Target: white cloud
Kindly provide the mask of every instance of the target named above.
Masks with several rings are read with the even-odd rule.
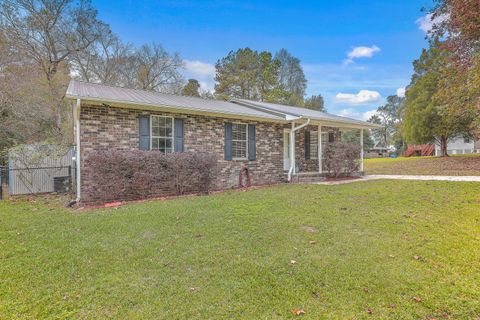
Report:
[[[360,112],[352,108],[346,108],[348,109],[343,109],[338,112],[338,115],[342,116],[356,119],[366,121],[372,116],[376,113],[376,109],[370,110],[364,112]]]
[[[375,53],[380,51],[381,49],[375,45],[374,45],[370,47],[363,46],[355,47],[351,48],[353,49],[347,54],[347,58],[348,59],[344,60],[344,64],[349,65],[347,64],[354,63],[354,59],[361,58],[371,58]]]
[[[204,62],[197,60],[184,60],[184,69],[182,72],[185,78],[188,79],[192,78],[198,80],[200,85],[201,90],[213,92],[215,84],[215,66],[212,64]]]
[[[365,90],[360,90],[359,92],[355,94],[347,93],[339,93],[335,96],[337,104],[338,103],[343,103],[356,105],[357,104],[365,104],[375,102],[379,100],[380,100],[381,96],[379,92],[375,91]]]
[[[445,14],[435,17],[434,19],[431,13],[429,13],[424,16],[417,19],[416,23],[421,31],[422,31],[426,34],[429,34],[432,30],[434,26],[434,25],[439,24],[445,21],[448,17],[449,16]]]
[[[402,88],[398,88],[396,91],[396,94],[397,96],[402,98],[405,97],[406,88],[405,87],[401,87]]]
[[[196,60],[192,61],[186,60],[184,60],[185,68],[186,70],[195,75],[202,76],[207,76],[214,77],[215,75],[215,66],[212,64],[207,63]]]
[[[200,87],[200,89],[205,91],[209,91],[213,93],[214,91],[214,81],[199,81]]]

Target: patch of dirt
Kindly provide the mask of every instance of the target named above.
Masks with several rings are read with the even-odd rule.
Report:
[[[319,231],[319,230],[314,227],[310,226],[301,226],[301,229],[307,232],[311,233],[315,233]]]

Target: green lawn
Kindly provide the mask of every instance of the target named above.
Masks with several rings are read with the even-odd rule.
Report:
[[[303,185],[285,185],[244,192],[229,192],[210,196],[190,197],[167,201],[151,201],[114,208],[75,212],[41,201],[0,202],[0,319],[100,319],[104,318],[159,319],[344,319],[475,319],[480,316],[480,184],[470,183],[396,181],[367,181],[337,186]],[[305,310],[305,316],[293,316],[290,311],[295,308]]]
[[[458,155],[447,157],[409,157],[407,158],[401,157],[393,159],[391,158],[385,158],[365,159],[364,165],[364,169],[367,174],[395,174],[418,175],[440,175],[463,176],[480,176],[480,154],[473,154],[471,155]]]

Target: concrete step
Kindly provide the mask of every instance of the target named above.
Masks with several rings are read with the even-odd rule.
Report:
[[[323,174],[316,172],[301,172],[293,176],[292,182],[299,183],[305,183],[320,182],[325,180],[325,178]]]

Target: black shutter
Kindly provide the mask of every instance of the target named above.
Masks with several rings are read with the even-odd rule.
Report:
[[[304,147],[305,151],[305,159],[308,160],[310,159],[310,131],[306,130],[305,131],[305,140],[304,138],[305,145]]]
[[[252,160],[250,161],[256,160],[256,129],[255,125],[249,124],[248,127],[248,160]]]
[[[334,132],[329,132],[328,135],[328,141],[329,143],[333,143],[335,140]]]
[[[150,150],[150,117],[148,116],[140,116],[139,119],[139,149],[142,150]]]
[[[177,152],[184,152],[184,120],[180,118],[175,118],[174,121],[174,151]]]
[[[225,160],[232,160],[232,123],[226,122],[224,126],[225,130],[225,151],[224,149],[225,154],[224,156]]]

